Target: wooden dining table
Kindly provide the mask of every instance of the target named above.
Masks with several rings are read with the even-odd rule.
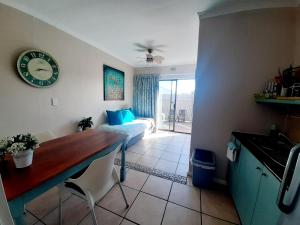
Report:
[[[121,169],[120,174],[122,182],[125,178],[125,149],[124,144],[127,136],[120,134],[104,131],[90,129],[86,131],[76,133],[48,141],[43,143],[35,150],[32,165],[28,167],[20,169],[16,169],[12,160],[9,160],[5,168],[1,170],[1,175],[5,192],[12,215],[16,225],[25,225],[24,218],[24,206],[35,198],[52,188],[62,183],[67,179],[85,168],[94,160],[108,154],[121,144],[123,145],[122,150]]]

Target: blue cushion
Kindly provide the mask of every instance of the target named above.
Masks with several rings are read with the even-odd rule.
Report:
[[[107,110],[108,121],[109,125],[119,125],[123,124],[123,115],[121,111],[109,111]]]
[[[125,109],[121,110],[122,112],[123,118],[123,122],[131,122],[135,119],[134,115],[131,110],[132,109]]]

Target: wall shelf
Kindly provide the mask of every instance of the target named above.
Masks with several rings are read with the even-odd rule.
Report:
[[[282,98],[278,99],[270,99],[259,97],[255,97],[255,101],[258,103],[265,104],[279,104],[283,105],[281,104],[288,105],[300,105],[300,99],[298,98],[296,98],[292,99],[294,98],[287,99],[289,98],[281,99]]]

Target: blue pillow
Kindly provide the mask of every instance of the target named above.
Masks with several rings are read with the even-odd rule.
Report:
[[[125,109],[121,110],[123,117],[123,122],[131,122],[135,119],[134,115],[130,109]]]
[[[108,121],[109,125],[122,125],[124,123],[123,120],[123,115],[121,111],[109,111],[107,110]]]

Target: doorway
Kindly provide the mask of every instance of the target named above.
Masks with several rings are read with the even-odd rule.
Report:
[[[175,132],[186,133],[190,134],[191,132],[193,112],[193,107],[195,84],[195,80],[183,80],[175,79],[173,80],[163,80],[159,82],[159,90],[158,113],[158,129],[170,131]]]

